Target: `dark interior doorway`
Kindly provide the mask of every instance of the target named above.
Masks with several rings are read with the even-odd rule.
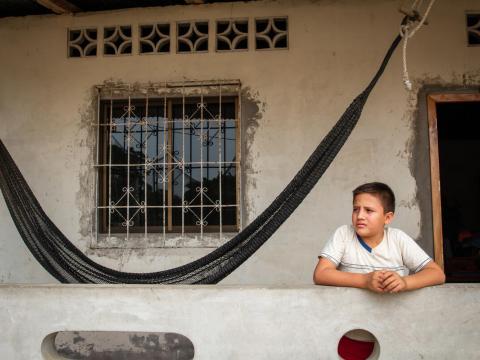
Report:
[[[439,163],[444,263],[448,282],[480,282],[480,102],[438,102],[436,110],[437,114]]]

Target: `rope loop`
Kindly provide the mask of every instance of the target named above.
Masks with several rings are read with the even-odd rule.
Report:
[[[412,5],[410,12],[406,12],[400,8],[400,12],[406,14],[401,23],[399,32],[401,37],[403,38],[402,56],[403,60],[403,81],[405,86],[407,90],[412,91],[412,84],[409,78],[408,70],[407,65],[407,49],[408,39],[413,37],[415,34],[422,26],[427,24],[426,20],[435,1],[436,0],[430,0],[430,1],[423,15],[420,15],[419,11],[417,10],[423,0],[415,0]],[[412,28],[413,24],[418,23],[416,26]]]

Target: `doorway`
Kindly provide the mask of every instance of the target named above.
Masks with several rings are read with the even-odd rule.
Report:
[[[444,267],[448,282],[480,282],[480,94],[437,94],[428,96],[428,116],[429,120],[433,218],[434,234],[435,260]]]

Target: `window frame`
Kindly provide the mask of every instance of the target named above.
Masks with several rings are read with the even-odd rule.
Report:
[[[432,220],[434,244],[434,259],[439,266],[444,270],[444,252],[442,220],[441,193],[440,180],[440,167],[439,154],[437,116],[437,103],[444,103],[453,102],[457,103],[464,102],[475,102],[480,101],[480,94],[476,93],[459,93],[446,91],[441,93],[433,93],[427,94],[427,118],[429,130],[429,149],[430,169],[431,191],[432,213]]]
[[[145,238],[158,237],[163,234],[163,248],[169,242],[167,238],[193,238],[198,240],[200,234],[200,243],[206,243],[209,248],[213,243],[217,245],[225,241],[225,237],[237,233],[242,228],[242,207],[241,184],[242,171],[241,160],[241,90],[240,81],[216,82],[200,82],[167,84],[163,83],[152,89],[152,85],[145,91],[131,93],[130,85],[119,90],[109,85],[98,86],[97,123],[97,153],[96,174],[97,178],[95,208],[95,225],[96,243],[102,242],[108,247],[110,237],[118,239],[123,243],[128,242],[130,236],[137,237],[143,233]],[[105,136],[110,136],[110,130],[101,130],[102,126],[106,127],[110,125],[101,122],[107,117],[105,113],[109,107],[105,101],[122,100],[133,100],[146,99],[147,93],[150,100],[154,101],[158,104],[164,100],[165,112],[168,125],[168,139],[172,145],[173,127],[173,113],[172,106],[178,102],[193,103],[197,98],[206,99],[218,98],[217,102],[233,104],[235,117],[235,162],[235,187],[234,191],[236,199],[235,204],[235,225],[173,225],[172,210],[172,182],[168,181],[166,205],[162,205],[168,210],[168,217],[166,214],[166,226],[160,225],[140,226],[136,229],[123,230],[121,226],[111,226],[108,230],[108,213],[109,209],[108,200],[108,172],[100,169],[105,166],[103,160],[108,154],[109,140],[105,140]],[[169,170],[174,168],[172,161],[167,160]],[[202,91],[200,97],[198,93],[198,87]],[[186,88],[191,88],[188,92],[184,92]],[[219,94],[215,92],[215,88],[219,89]],[[181,244],[182,240],[173,243]],[[221,162],[215,161],[221,167]],[[207,239],[204,241],[204,232]],[[199,241],[193,241],[198,245]],[[168,171],[170,177],[173,175]],[[101,212],[102,207],[105,211]]]

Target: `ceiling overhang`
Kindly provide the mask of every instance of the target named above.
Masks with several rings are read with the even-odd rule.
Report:
[[[61,14],[90,12],[143,7],[159,7],[177,5],[197,5],[210,3],[214,3],[246,1],[253,1],[251,0],[138,0],[134,1],[128,0],[98,0],[94,1],[90,0],[0,0],[0,17],[54,14]]]

